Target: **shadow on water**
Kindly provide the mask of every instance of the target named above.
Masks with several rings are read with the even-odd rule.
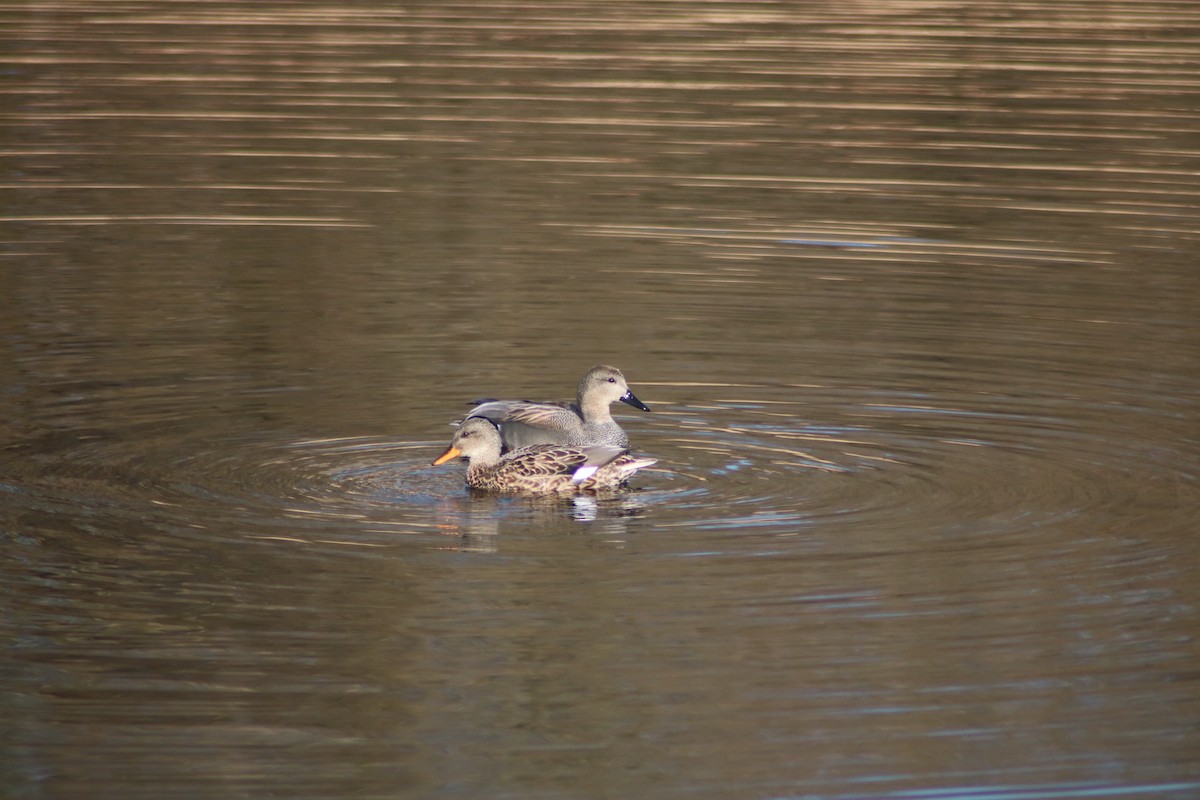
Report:
[[[368,3],[69,1],[0,8],[0,193],[0,528],[4,647],[0,763],[13,797],[400,797],[1145,798],[1176,800],[1200,796],[1197,405],[1196,108],[1199,8],[1181,2],[788,4],[774,3]],[[566,397],[588,365],[617,363],[653,414],[617,413],[637,449],[660,459],[621,494],[549,500],[479,496],[464,489],[461,465],[429,467],[472,397]]]

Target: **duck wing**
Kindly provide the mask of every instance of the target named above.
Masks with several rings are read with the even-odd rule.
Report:
[[[467,417],[481,417],[491,420],[500,430],[506,449],[515,450],[539,444],[564,444],[568,442],[570,433],[582,428],[583,420],[576,405],[568,403],[546,402],[534,402],[522,400],[491,400],[477,405]]]
[[[505,474],[527,478],[541,478],[556,477],[568,479],[589,460],[588,454],[576,448],[553,445],[535,445],[510,452],[501,459],[500,468]]]

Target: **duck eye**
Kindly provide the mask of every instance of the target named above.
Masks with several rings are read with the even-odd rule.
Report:
[[[614,377],[610,377],[606,380],[610,383],[616,383],[616,379]]]

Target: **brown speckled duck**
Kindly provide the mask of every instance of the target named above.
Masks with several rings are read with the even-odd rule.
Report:
[[[484,418],[474,417],[464,420],[454,435],[448,449],[434,461],[432,465],[439,465],[458,457],[467,459],[466,483],[474,489],[507,494],[543,495],[601,491],[620,488],[636,471],[656,463],[655,459],[631,456],[624,448],[605,446],[576,447],[561,445],[535,445],[513,451],[501,456],[502,437],[496,425]]]
[[[611,415],[609,407],[613,402],[620,401],[644,411],[651,410],[630,391],[622,371],[612,366],[600,365],[592,368],[584,375],[579,384],[575,403],[559,402],[536,402],[524,400],[483,400],[466,418],[487,418],[499,428],[505,450],[515,450],[537,444],[557,444],[575,447],[604,446],[626,448],[630,445],[627,435]]]

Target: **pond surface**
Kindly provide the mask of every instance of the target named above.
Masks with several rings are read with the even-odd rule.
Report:
[[[1200,4],[1167,0],[829,3],[743,2],[204,2],[59,0],[0,8],[0,538],[2,794],[22,798],[892,798],[897,799],[1200,798]],[[429,467],[474,397],[564,398],[595,363],[619,365],[652,413],[614,408],[638,450],[660,459],[621,495],[550,502],[471,496],[458,465]]]

